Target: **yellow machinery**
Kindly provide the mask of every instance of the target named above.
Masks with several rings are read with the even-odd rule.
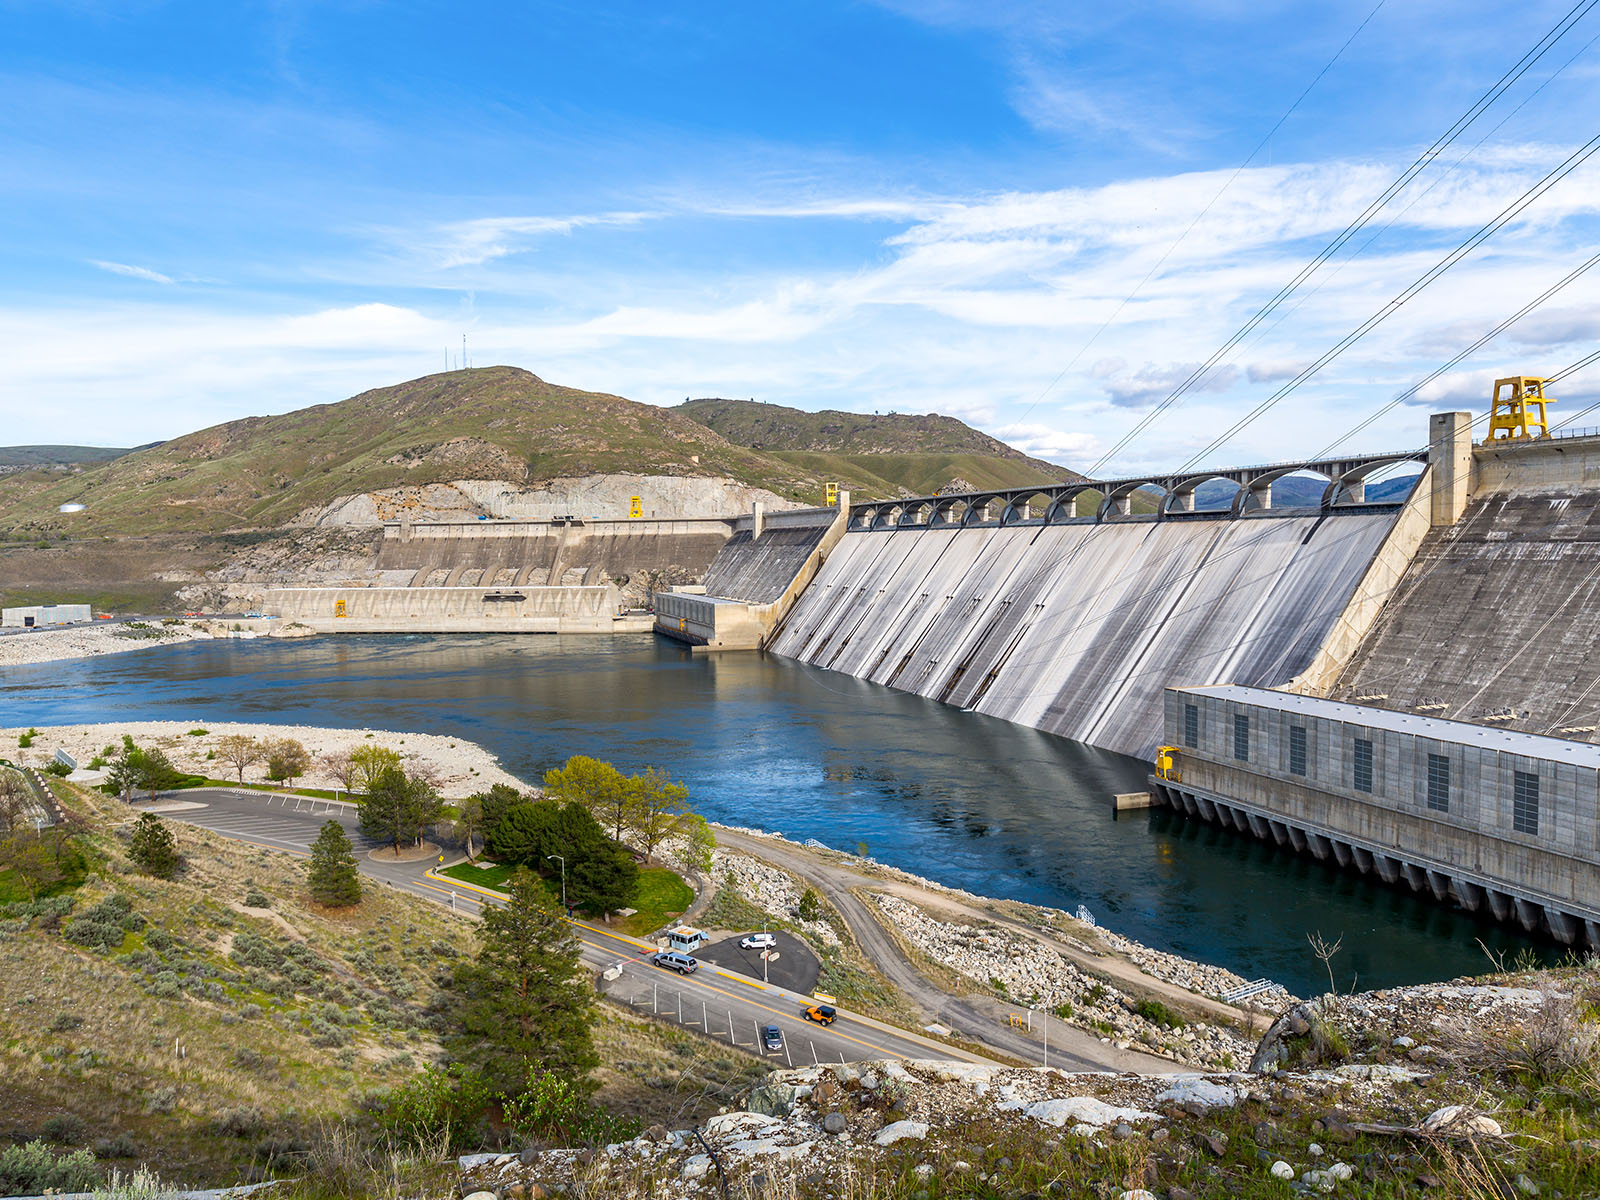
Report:
[[[1157,748],[1155,763],[1155,774],[1157,778],[1178,782],[1182,781],[1177,766],[1177,756],[1180,748],[1172,746],[1161,746]]]
[[[841,486],[836,482],[825,482],[825,506],[835,506],[838,502],[838,494]]]
[[[1524,440],[1548,435],[1546,406],[1555,400],[1545,394],[1545,378],[1517,376],[1495,380],[1487,441],[1506,440]]]

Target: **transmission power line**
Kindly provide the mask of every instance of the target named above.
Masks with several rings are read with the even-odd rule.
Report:
[[[1600,262],[1599,252],[1502,321],[1448,361],[1397,395],[1374,412],[1331,442],[1312,457],[1316,459],[1327,458],[1337,447],[1363,431],[1401,404],[1413,397],[1424,387],[1449,371]]]
[[[1588,141],[1520,197],[1514,201],[1375,313],[1271,395],[1261,402],[1181,466],[1180,471],[1188,470],[1253,422],[1381,323],[1542,196],[1600,149],[1600,134]]]
[[[1554,46],[1557,41],[1596,6],[1600,0],[1580,0],[1418,157],[1367,207],[1216,350],[1085,472],[1092,476],[1187,393],[1231,350],[1245,338],[1373,218]]]
[[[1388,0],[1379,0],[1376,4],[1244,159],[1233,171],[1197,216],[1193,218],[1133,289],[1084,343],[1057,375],[1016,419],[1020,421],[1049,394],[1143,289],[1236,181],[1239,176],[1269,142],[1382,8]]]

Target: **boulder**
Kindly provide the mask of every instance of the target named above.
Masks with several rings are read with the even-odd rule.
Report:
[[[874,1136],[874,1143],[879,1146],[887,1146],[904,1139],[913,1139],[920,1140],[926,1137],[929,1130],[929,1124],[910,1120],[903,1120],[885,1126]]]

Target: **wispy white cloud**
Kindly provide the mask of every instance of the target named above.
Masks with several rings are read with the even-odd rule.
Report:
[[[609,212],[561,217],[537,216],[509,216],[480,218],[451,223],[425,233],[418,239],[419,247],[429,253],[438,267],[447,268],[480,264],[526,251],[542,238],[566,235],[583,228],[633,226],[650,219],[654,214],[647,212]]]
[[[172,284],[176,282],[172,277],[145,267],[103,260],[88,260],[89,264],[101,270],[120,275],[162,284]]]

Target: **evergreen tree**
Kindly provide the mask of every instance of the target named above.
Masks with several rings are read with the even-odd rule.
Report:
[[[501,820],[509,809],[519,804],[527,802],[529,798],[507,784],[495,784],[485,792],[476,793],[473,798],[478,802],[481,813],[480,832],[486,844],[491,843]]]
[[[488,851],[495,860],[504,863],[530,863],[537,869],[542,869],[545,853],[564,851],[554,848],[552,828],[560,810],[553,800],[516,803],[506,809],[489,836]]]
[[[366,794],[358,804],[358,814],[362,833],[376,841],[390,842],[397,854],[402,842],[417,843],[427,829],[442,816],[442,802],[433,786],[428,781],[391,766],[384,769],[371,783]]]
[[[330,819],[323,826],[311,849],[311,857],[307,864],[309,891],[318,903],[331,907],[341,907],[358,903],[362,897],[358,867],[351,842],[340,822]]]
[[[598,1063],[591,1030],[597,1016],[593,990],[579,965],[579,942],[550,901],[544,886],[531,873],[520,871],[511,879],[508,905],[484,908],[479,928],[480,947],[474,961],[459,965],[451,984],[458,999],[452,1010],[456,1027],[444,1040],[454,1057],[476,1064],[495,1089],[510,1093],[521,1090],[531,1066],[553,1074],[587,1091],[593,1086],[587,1075]]]
[[[129,856],[137,868],[147,874],[164,879],[171,879],[176,873],[181,861],[174,838],[164,821],[154,814],[148,812],[141,815],[133,830],[129,845]]]

